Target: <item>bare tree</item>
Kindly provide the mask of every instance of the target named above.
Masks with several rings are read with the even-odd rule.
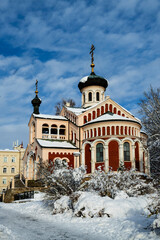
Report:
[[[75,105],[75,101],[72,99],[62,99],[62,100],[56,103],[55,107],[56,113],[54,114],[59,115],[63,107],[64,106],[65,106],[67,102],[69,103],[70,107],[74,107]]]
[[[151,85],[150,88],[149,92],[144,92],[144,98],[140,100],[140,104],[139,102],[140,108],[141,108],[139,112],[141,115],[142,124],[143,124],[146,131],[148,135],[148,145],[150,154],[151,168],[151,173],[153,176],[160,177],[160,88],[154,90]]]

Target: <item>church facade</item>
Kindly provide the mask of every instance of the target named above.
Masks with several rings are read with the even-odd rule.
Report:
[[[98,76],[94,73],[93,52],[93,46],[91,52],[92,59],[91,62],[91,74],[81,79],[78,85],[80,91],[82,95],[82,108],[70,107],[68,103],[63,108],[59,116],[53,115],[39,114],[39,108],[41,101],[38,96],[38,90],[35,91],[36,95],[32,102],[34,110],[29,122],[29,142],[24,155],[24,176],[29,179],[37,179],[37,164],[41,161],[54,161],[58,158],[68,162],[69,166],[74,168],[82,165],[86,166],[87,174],[92,173],[100,167],[106,172],[110,170],[117,171],[122,164],[127,169],[133,168],[141,172],[148,174],[150,173],[149,157],[147,147],[147,135],[141,131],[142,126],[140,121],[128,111],[113,100],[109,96],[105,96],[105,91],[108,86],[108,82],[105,78]]]

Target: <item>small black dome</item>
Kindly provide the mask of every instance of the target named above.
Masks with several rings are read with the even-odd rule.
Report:
[[[108,86],[108,82],[105,78],[98,76],[93,72],[88,76],[83,78],[82,78],[79,83],[78,86],[80,90],[81,91],[84,87],[91,86],[101,86],[105,88],[105,90]]]
[[[39,107],[42,101],[41,102],[41,98],[40,100],[37,95],[35,97],[31,102],[34,108],[34,109],[33,113],[38,114],[39,114]]]

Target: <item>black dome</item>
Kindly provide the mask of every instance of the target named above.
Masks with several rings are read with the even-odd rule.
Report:
[[[38,114],[39,114],[39,107],[42,101],[41,102],[41,98],[40,100],[37,95],[35,97],[31,102],[34,108],[34,109],[33,113]]]
[[[85,81],[81,81],[81,79],[78,85],[78,87],[80,90],[81,91],[84,87],[91,86],[101,86],[105,88],[105,90],[108,86],[108,82],[105,78],[98,76],[93,72],[87,77],[86,76],[86,80]]]

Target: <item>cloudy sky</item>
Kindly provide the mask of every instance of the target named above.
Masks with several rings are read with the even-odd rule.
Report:
[[[0,149],[7,148],[12,148],[13,141],[17,140],[23,141],[25,148],[28,142],[28,122],[32,112],[31,100],[34,98],[35,84],[37,78],[39,82],[39,97],[43,100],[39,112],[54,115],[56,102],[63,98],[70,97],[76,101],[77,106],[81,106],[81,95],[77,86],[79,81],[82,77],[90,74],[90,57],[89,53],[92,42],[95,46],[95,73],[108,79],[109,81],[109,86],[106,91],[106,95],[110,95],[111,98],[135,114],[138,108],[137,104],[142,97],[144,91],[148,91],[150,84],[155,88],[160,87],[160,0],[97,0],[93,1],[85,0],[0,0]]]

